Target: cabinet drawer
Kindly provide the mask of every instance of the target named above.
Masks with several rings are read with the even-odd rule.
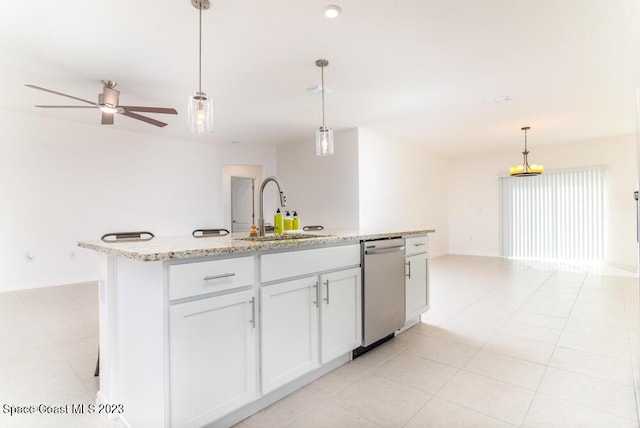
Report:
[[[261,282],[266,282],[275,280],[337,269],[344,267],[351,267],[360,265],[360,244],[339,246],[307,250],[303,250],[263,255],[260,262]]]
[[[241,257],[219,260],[173,265],[169,266],[169,299],[172,300],[247,286],[254,284],[254,257]]]
[[[421,236],[411,237],[405,239],[405,254],[410,255],[428,252],[428,235]]]

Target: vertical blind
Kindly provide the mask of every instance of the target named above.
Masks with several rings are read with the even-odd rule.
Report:
[[[590,168],[586,169],[551,172],[532,177],[500,177],[501,223],[501,254],[506,257],[572,261],[599,262],[603,260],[603,172],[601,168]]]

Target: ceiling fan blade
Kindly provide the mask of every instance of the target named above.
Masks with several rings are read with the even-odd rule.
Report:
[[[50,105],[35,105],[35,107],[44,108],[91,108],[98,108],[98,106],[70,106]]]
[[[106,86],[104,88],[102,102],[107,105],[112,106],[118,106],[119,94],[121,93],[117,90]]]
[[[114,123],[114,113],[102,112],[101,119],[101,124],[104,125],[113,125]]]
[[[119,106],[127,111],[134,112],[147,112],[152,113],[173,114],[178,114],[176,110],[172,108],[145,107],[143,106]]]
[[[25,84],[26,87],[28,87],[39,90],[51,93],[69,98],[97,106],[98,105],[94,102],[90,101],[63,93],[51,90],[37,86],[29,84]]]
[[[134,119],[140,120],[159,127],[163,127],[167,125],[168,124],[148,117],[144,116],[128,111],[123,111],[122,115],[130,117]]]

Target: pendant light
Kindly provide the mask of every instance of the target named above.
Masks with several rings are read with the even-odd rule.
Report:
[[[533,164],[529,165],[528,160],[528,156],[529,152],[527,148],[527,131],[531,128],[527,126],[520,129],[525,132],[525,147],[522,153],[524,157],[523,164],[515,166],[510,167],[509,171],[511,176],[533,176],[540,175],[543,171],[543,165]]]
[[[316,156],[326,156],[333,155],[334,151],[333,138],[333,129],[325,127],[325,104],[324,100],[325,96],[324,75],[324,67],[328,66],[329,62],[325,59],[317,59],[315,65],[321,68],[321,85],[322,107],[322,126],[316,130]]]
[[[202,91],[202,11],[210,8],[210,0],[190,0],[192,5],[199,11],[199,26],[198,81],[198,89],[194,94],[189,97],[188,106],[188,127],[190,132],[195,133],[205,133],[212,132],[213,125],[212,100],[207,97],[206,93]]]

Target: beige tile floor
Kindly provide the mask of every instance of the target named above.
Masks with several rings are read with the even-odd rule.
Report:
[[[431,310],[424,316],[421,323],[370,353],[347,364],[238,424],[240,428],[269,427],[624,427],[638,427],[631,357],[638,342],[638,301],[637,278],[622,270],[462,256],[448,256],[431,259]]]
[[[347,364],[238,424],[238,428],[273,427],[638,427],[631,358],[639,340],[637,279],[624,271],[613,269],[589,269],[567,265],[512,261],[495,258],[448,256],[431,259],[432,308],[418,325],[366,355]],[[0,405],[93,403],[98,383],[93,376],[97,347],[97,292],[95,284],[81,284],[0,294]],[[0,427],[116,427],[95,415],[22,415],[10,417],[0,411]]]
[[[35,414],[8,415],[4,405],[15,406],[60,406],[66,404],[94,404],[99,381],[93,376],[98,348],[98,300],[96,283],[45,288],[15,292],[0,293],[0,427],[109,427],[113,426],[94,414],[41,414],[37,408]]]

